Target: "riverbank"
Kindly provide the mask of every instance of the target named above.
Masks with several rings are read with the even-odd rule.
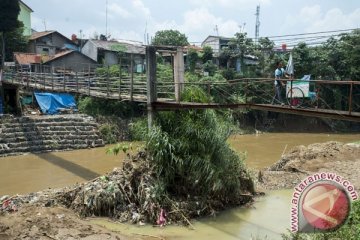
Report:
[[[279,161],[271,166],[258,172],[257,183],[257,189],[262,190],[288,189],[294,187],[306,177],[316,173],[335,173],[352,183],[358,192],[360,189],[360,179],[357,170],[360,169],[360,143],[344,143],[331,141],[331,142],[311,144],[307,146],[302,145],[295,147],[281,157]]]
[[[0,217],[0,232],[4,232],[0,236],[4,239],[15,239],[25,237],[25,239],[50,239],[54,238],[95,239],[104,239],[104,235],[110,239],[126,239],[126,236],[111,232],[94,224],[89,222],[85,219],[79,219],[77,215],[71,210],[62,207],[64,203],[59,196],[64,196],[64,193],[70,194],[75,189],[81,186],[84,188],[99,184],[109,184],[109,180],[98,178],[94,181],[91,181],[76,185],[70,188],[66,188],[58,190],[50,190],[37,193],[13,198],[6,204],[11,213],[7,213]],[[335,172],[351,181],[359,191],[359,180],[354,170],[360,163],[360,146],[356,144],[347,144],[336,142],[329,142],[320,144],[312,144],[308,146],[299,146],[292,149],[282,156],[281,160],[267,169],[262,171],[262,182],[257,182],[257,191],[266,191],[270,189],[279,189],[290,188],[297,184],[309,174],[319,171],[326,171]],[[132,234],[131,239],[153,239],[152,237],[146,236],[133,236]],[[46,226],[47,223],[51,225],[48,230],[39,226]],[[1,203],[3,209],[4,205],[2,198]],[[86,233],[79,233],[79,229],[84,232]],[[141,220],[137,224],[143,224]],[[71,229],[67,232],[63,229]],[[155,237],[158,239],[164,239],[160,237]],[[14,211],[10,210],[15,206]],[[84,229],[89,229],[88,233]],[[15,220],[18,224],[14,225]]]

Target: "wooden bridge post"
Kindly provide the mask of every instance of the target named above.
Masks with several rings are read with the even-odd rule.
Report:
[[[119,99],[121,99],[121,90],[122,74],[122,58],[120,54],[119,61],[119,85],[118,87]]]
[[[75,74],[76,82],[76,91],[78,94],[79,90],[79,84],[78,73],[76,70]]]
[[[352,111],[352,105],[353,91],[353,83],[351,83],[350,86],[349,101],[349,115],[351,115]]]
[[[174,72],[175,92],[175,96],[176,102],[180,102],[181,98],[181,93],[183,89],[184,83],[184,60],[183,51],[181,47],[177,48],[177,51],[174,58]]]
[[[90,79],[91,81],[90,76],[90,68],[91,70],[90,65],[89,63],[88,70],[88,94],[90,97]]]
[[[154,46],[146,46],[146,62],[147,72],[146,70],[147,76],[147,100],[148,122],[148,126],[150,130],[153,125],[153,124],[155,117],[155,110],[152,103],[156,102],[157,98],[156,79],[156,50]]]
[[[109,68],[111,67],[107,66],[106,80],[107,90],[107,96],[108,98],[110,94],[109,81],[109,73],[110,69]]]
[[[46,76],[47,74],[45,73],[47,72],[43,70],[43,89],[46,90]],[[46,68],[44,65],[43,68]]]
[[[51,68],[51,73],[52,87],[52,91],[54,91],[54,67]]]
[[[130,65],[131,71],[130,86],[130,101],[133,101],[133,91],[134,75],[134,57],[132,52],[131,55],[131,61]]]
[[[65,92],[66,91],[65,78],[65,65],[64,63],[63,77],[63,91]]]

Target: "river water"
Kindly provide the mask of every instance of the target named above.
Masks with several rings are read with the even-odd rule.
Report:
[[[105,154],[107,147],[90,149],[62,152],[57,152],[41,154],[30,154],[19,156],[0,158],[0,195],[23,194],[49,188],[57,188],[92,179],[104,174],[121,165],[121,161],[125,156],[121,154],[117,156]],[[247,239],[259,237],[269,239],[279,239],[281,234],[289,227],[289,213],[291,190],[271,191],[264,197],[258,198],[252,208],[238,208],[223,212],[215,218],[207,218],[196,221],[195,226],[196,230],[189,230],[183,227],[166,227],[165,229],[153,228],[149,226],[141,227],[111,223],[100,219],[94,221],[111,229],[119,230],[126,234],[143,234],[161,236],[171,239]],[[239,152],[247,152],[246,164],[251,168],[260,169],[275,163],[283,153],[298,145],[307,145],[313,143],[331,141],[353,142],[360,140],[360,134],[303,134],[271,133],[258,135],[237,135],[229,138],[229,142],[233,149]]]

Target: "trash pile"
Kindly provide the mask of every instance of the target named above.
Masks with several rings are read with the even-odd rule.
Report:
[[[133,223],[146,222],[151,221],[155,222],[158,212],[160,212],[160,207],[154,197],[154,189],[155,177],[149,165],[144,152],[140,152],[130,160],[124,162],[122,169],[115,169],[108,175],[99,177],[84,184],[80,184],[76,186],[62,195],[60,201],[67,207],[72,209],[80,215],[85,217],[90,216],[105,216],[114,218],[121,221],[129,221]]]
[[[201,199],[191,195],[191,192],[187,197],[181,196],[173,196],[165,195],[160,182],[156,176],[147,157],[145,152],[139,152],[138,154],[127,159],[124,163],[122,169],[115,169],[106,176],[102,176],[83,184],[79,184],[64,192],[58,196],[58,201],[67,207],[72,209],[82,217],[97,216],[110,217],[118,221],[135,223],[142,225],[146,223],[156,224],[161,226],[166,224],[177,223],[182,223],[186,225],[191,225],[189,219],[196,217],[214,214],[218,211],[231,207],[220,200],[208,199]],[[244,204],[252,201],[252,195],[244,195],[240,196],[236,201],[236,205]]]
[[[15,212],[19,210],[22,206],[27,205],[35,205],[45,207],[50,207],[55,205],[58,204],[56,195],[57,196],[63,194],[63,189],[58,189],[56,190],[52,189],[48,189],[48,190],[36,192],[37,193],[32,193],[25,195],[17,195],[11,196],[5,195],[0,197],[0,215],[2,215]]]
[[[44,207],[63,206],[72,210],[76,213],[83,217],[97,216],[102,217],[109,217],[121,222],[128,222],[141,225],[148,223],[163,226],[167,224],[178,223],[192,226],[190,219],[201,216],[214,215],[219,211],[234,206],[242,205],[251,202],[254,196],[250,194],[245,194],[228,200],[226,196],[210,197],[203,197],[193,196],[191,192],[184,196],[177,196],[166,191],[163,185],[156,175],[145,152],[141,151],[131,157],[128,153],[128,157],[124,162],[122,168],[116,168],[110,173],[87,182],[74,185],[70,187],[59,189],[51,189],[26,195],[4,196],[0,199],[0,214],[6,214],[14,212],[22,207],[33,205]],[[243,184],[247,184],[245,178]]]

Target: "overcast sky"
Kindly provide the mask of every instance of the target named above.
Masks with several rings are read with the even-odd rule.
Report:
[[[186,34],[189,41],[199,44],[209,35],[217,35],[215,29],[217,25],[219,35],[231,37],[245,25],[245,30],[250,38],[255,36],[256,5],[260,4],[260,36],[269,36],[311,32],[356,28],[360,28],[360,0],[354,0],[260,0],[256,1],[250,0],[148,0],[108,0],[108,32],[112,38],[143,41],[145,31],[152,37],[157,30],[174,29]],[[84,37],[93,36],[95,32],[99,34],[106,34],[106,0],[22,0],[34,10],[32,17],[32,28],[38,31],[49,30],[56,30],[70,38],[72,33],[79,35],[81,29]]]

